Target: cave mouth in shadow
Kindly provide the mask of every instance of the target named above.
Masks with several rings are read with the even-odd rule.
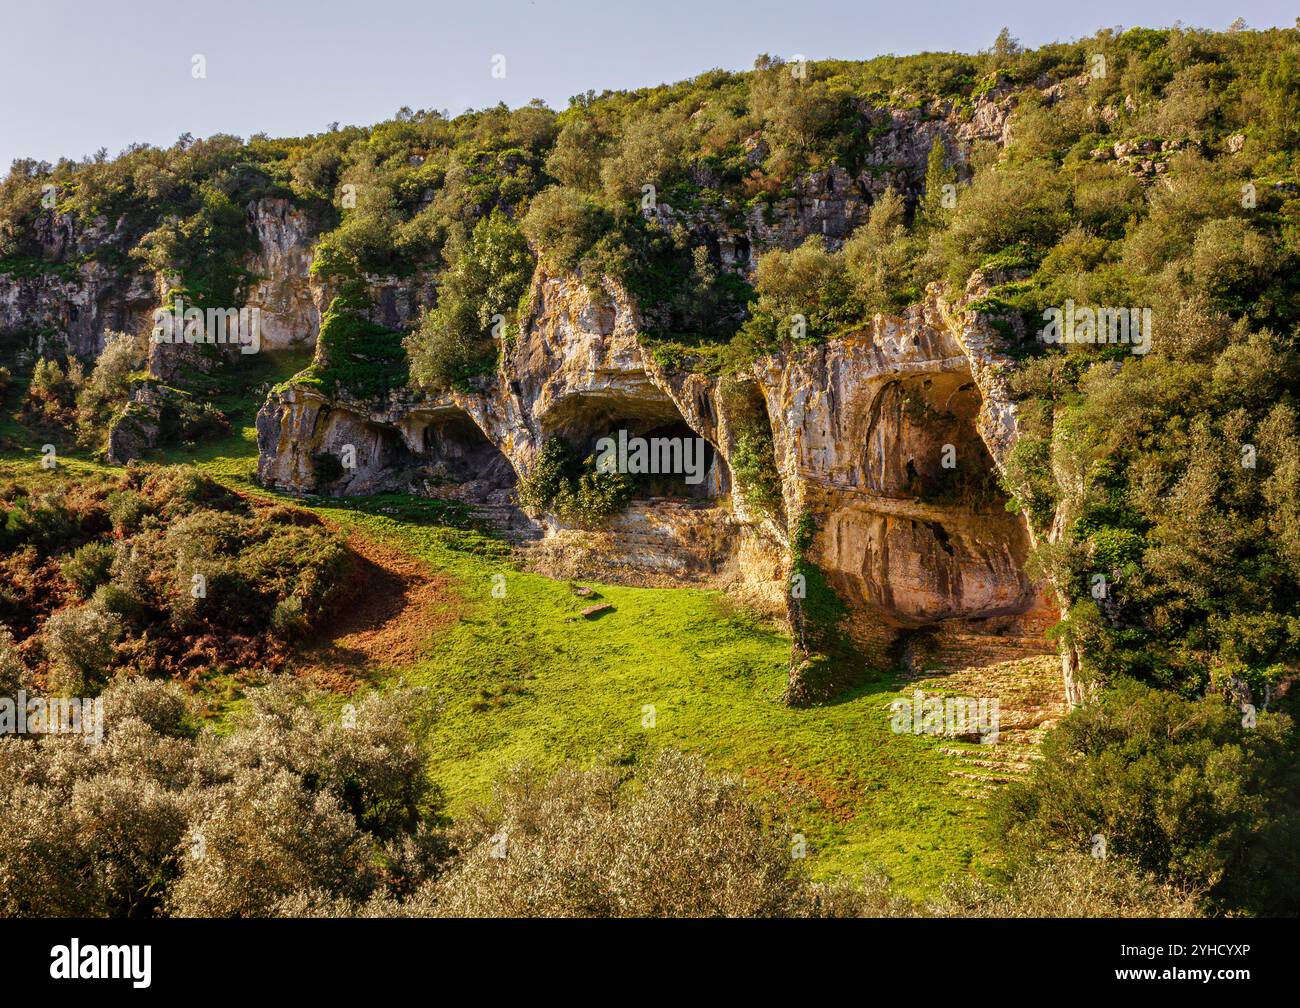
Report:
[[[862,484],[876,492],[893,497],[909,497],[934,504],[961,504],[979,509],[1001,509],[1006,501],[993,460],[975,425],[982,400],[969,372],[947,372],[892,380],[883,386],[874,401],[860,473]]]
[[[715,446],[693,430],[672,401],[665,396],[648,398],[586,394],[569,398],[546,418],[547,433],[560,436],[581,459],[595,458],[601,449],[609,449],[605,437],[624,450],[613,449],[620,471],[626,472],[635,482],[634,499],[663,498],[685,501],[710,501],[730,491],[730,474]]]
[[[514,488],[518,476],[506,455],[492,443],[468,414],[461,410],[446,410],[429,417],[420,434],[421,458],[432,478],[456,484],[467,485],[484,493]]]

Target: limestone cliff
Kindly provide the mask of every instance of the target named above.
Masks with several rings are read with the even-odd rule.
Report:
[[[1039,633],[1052,614],[1046,600],[1023,572],[1030,539],[1022,519],[1007,512],[995,481],[995,457],[1004,451],[1006,399],[985,400],[987,361],[962,345],[937,298],[850,336],[762,358],[740,379],[739,388],[757,399],[770,430],[784,505],[769,514],[749,506],[730,469],[736,445],[734,396],[724,395],[721,378],[664,369],[641,342],[636,307],[610,282],[595,294],[578,277],[535,277],[534,315],[517,340],[503,347],[498,372],[478,389],[431,398],[399,390],[380,403],[327,397],[309,386],[292,384],[273,393],[258,416],[259,476],[265,485],[289,491],[346,494],[395,489],[457,497],[477,503],[518,541],[542,540],[527,548],[547,571],[650,583],[699,582],[733,585],[770,604],[790,605],[791,528],[806,515],[815,529],[808,554],[850,609],[845,626],[866,665],[891,665],[908,644],[921,657],[961,645],[1001,657],[1048,651]],[[577,531],[550,514],[526,515],[510,505],[512,487],[532,470],[542,443],[558,435],[585,453],[602,436],[620,428],[634,435],[673,431],[706,439],[710,462],[707,477],[694,493],[640,500],[598,532]],[[316,470],[324,455],[355,459],[355,468]]]
[[[353,494],[395,489],[467,499],[526,549],[534,564],[548,572],[654,583],[700,582],[729,585],[802,627],[807,615],[790,579],[798,564],[811,564],[848,612],[841,628],[853,642],[853,661],[878,668],[904,661],[921,665],[953,648],[993,659],[1050,651],[1040,632],[1055,617],[1048,599],[1024,574],[1031,536],[1022,519],[1008,512],[996,478],[1015,436],[1014,409],[989,332],[934,292],[899,318],[879,317],[864,330],[826,343],[790,349],[757,361],[726,390],[721,379],[663,367],[643,343],[637,306],[607,279],[594,293],[579,276],[549,276],[539,270],[532,289],[533,312],[517,338],[501,346],[498,371],[473,390],[430,398],[400,389],[381,401],[361,401],[293,383],[272,393],[258,417],[259,477],[268,486],[299,493]],[[872,203],[889,185],[913,199],[921,192],[927,154],[937,136],[961,170],[975,142],[1005,143],[1009,106],[1005,89],[993,89],[967,113],[862,108],[877,127],[872,150],[856,177],[835,166],[806,175],[770,211],[727,218],[712,212],[685,213],[660,200],[648,212],[666,226],[684,225],[722,267],[750,271],[758,253],[820,234],[834,247],[866,219]],[[695,491],[637,500],[599,530],[576,530],[550,514],[524,514],[513,502],[516,483],[530,474],[546,439],[561,436],[582,454],[591,451],[597,438],[620,429],[635,435],[675,432],[707,440],[708,476]],[[740,402],[770,435],[781,502],[764,510],[752,504],[733,473]],[[411,282],[370,278],[373,319],[394,328],[412,328],[417,308],[431,303],[427,276]]]
[[[928,293],[936,319],[959,345],[968,360],[981,397],[982,404],[977,419],[977,427],[999,471],[1005,474],[1007,457],[1019,438],[1020,432],[1014,399],[1007,381],[1015,363],[999,350],[1001,339],[987,319],[969,306],[1009,277],[976,271],[960,297],[949,300],[938,287],[932,286]],[[1028,522],[1024,527],[1032,545],[1039,537],[1052,544],[1061,541],[1068,523],[1077,517],[1078,490],[1083,484],[1076,474],[1065,473],[1054,460],[1054,480],[1063,492],[1049,526],[1036,532]],[[1072,705],[1082,704],[1089,697],[1090,687],[1080,680],[1080,655],[1069,642],[1061,642],[1060,653],[1065,700]],[[1067,604],[1063,586],[1051,584],[1045,586],[1058,610]]]
[[[261,198],[246,207],[247,227],[256,244],[241,264],[249,279],[242,306],[258,311],[260,352],[271,353],[289,348],[314,346],[321,321],[323,292],[310,276],[312,248],[319,234],[308,215],[284,198]],[[178,343],[150,343],[147,362],[148,380],[136,383],[131,391],[129,408],[117,419],[108,433],[108,458],[119,464],[142,456],[162,442],[177,415],[193,402],[188,392],[172,387],[187,371],[209,374],[221,366],[238,367],[243,357],[235,347]],[[141,274],[136,282],[153,284],[149,294],[138,299],[137,310],[124,325],[102,324],[97,338],[102,343],[104,329],[152,330],[154,309],[170,302],[176,277]]]
[[[122,220],[112,224],[104,217],[83,223],[71,215],[57,213],[39,217],[35,234],[45,262],[66,264],[21,274],[0,272],[0,336],[15,344],[20,358],[73,355],[92,361],[102,347],[106,330],[138,330],[146,326],[155,303],[155,279],[142,271],[110,267],[125,224]]]
[[[249,226],[256,240],[257,249],[244,266],[254,278],[245,300],[248,306],[260,310],[262,348],[272,351],[288,347],[313,345],[320,325],[321,307],[309,276],[316,231],[309,218],[285,199],[261,199],[249,206]]]

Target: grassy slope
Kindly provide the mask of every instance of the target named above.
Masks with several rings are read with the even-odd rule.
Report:
[[[577,614],[592,601],[575,596],[566,583],[515,570],[480,547],[479,537],[334,507],[318,509],[347,527],[396,543],[455,576],[467,604],[460,620],[437,641],[428,659],[400,671],[406,681],[431,688],[445,704],[432,738],[432,766],[456,809],[490,794],[490,781],[501,769],[523,759],[546,768],[568,758],[584,760],[600,754],[631,760],[658,746],[701,750],[717,767],[744,774],[759,793],[777,798],[788,812],[791,830],[807,835],[816,872],[855,871],[866,862],[882,864],[908,887],[931,889],[941,875],[966,865],[976,853],[979,810],[958,794],[936,740],[891,734],[886,705],[898,695],[890,683],[863,688],[830,706],[800,712],[780,704],[789,654],[789,639],[722,608],[717,592],[596,586],[613,611],[589,622]],[[506,598],[491,597],[492,575],[506,574]],[[642,728],[643,706],[655,706],[655,727]]]
[[[437,527],[419,519],[422,512],[433,516],[437,506],[417,498],[313,502],[310,507],[348,530],[385,541],[450,574],[464,603],[458,620],[432,642],[426,658],[406,668],[376,670],[377,685],[405,682],[426,686],[443,700],[443,712],[430,739],[431,771],[450,796],[454,813],[490,796],[491,781],[502,769],[523,759],[547,769],[568,758],[584,761],[604,755],[631,761],[660,746],[700,750],[716,767],[745,775],[756,793],[779,801],[793,831],[807,836],[811,869],[818,875],[859,871],[864,864],[881,865],[913,892],[933,891],[946,875],[979,860],[981,811],[948,774],[953,763],[937,751],[943,740],[891,734],[886,709],[898,684],[866,686],[830,706],[800,711],[781,705],[790,641],[780,634],[725,609],[717,592],[594,586],[615,611],[588,622],[577,615],[591,600],[576,597],[567,584],[513,569],[503,545],[475,533]],[[220,401],[232,421],[232,435],[216,443],[167,451],[158,461],[195,463],[237,489],[250,490],[256,452],[250,404]],[[268,373],[292,374],[302,359],[267,359]],[[493,574],[506,574],[507,597],[495,600],[490,593]],[[36,466],[34,450],[6,456],[9,464]],[[656,707],[656,727],[642,728],[643,706]],[[65,464],[91,472],[101,466],[65,456]],[[382,511],[400,505],[401,521]]]

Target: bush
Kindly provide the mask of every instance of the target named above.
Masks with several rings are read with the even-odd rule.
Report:
[[[698,758],[665,751],[644,770],[637,788],[626,786],[616,770],[564,771],[547,780],[525,769],[515,770],[497,790],[497,807],[480,813],[458,845],[463,855],[437,887],[437,913],[452,916],[773,916],[795,912],[801,907],[802,883],[785,838],[767,824],[738,779],[713,777]]]
[[[624,509],[631,500],[635,485],[630,476],[614,472],[599,472],[595,470],[593,457],[581,462],[562,437],[554,436],[544,443],[532,470],[518,482],[517,495],[520,505],[533,512],[554,514],[562,520],[582,526],[596,526]]]
[[[14,484],[0,530],[0,571],[12,587],[0,596],[0,619],[25,636],[36,634],[45,647],[35,651],[35,669],[69,692],[96,687],[109,669],[109,659],[145,673],[195,675],[279,667],[289,658],[283,639],[306,632],[318,624],[347,579],[347,551],[340,537],[301,512],[250,503],[193,469],[134,464],[121,477],[90,477],[33,495],[25,484]],[[49,476],[31,476],[31,481],[47,487]],[[88,605],[68,605],[89,598]]]
[[[415,737],[428,706],[418,694],[406,691],[357,701],[355,722],[345,727],[336,716],[321,715],[322,696],[279,682],[249,693],[250,716],[237,721],[228,735],[198,737],[188,705],[173,686],[120,677],[104,688],[105,734],[98,747],[51,735],[0,747],[0,772],[11,785],[0,811],[0,873],[9,883],[0,890],[0,916],[146,917],[162,915],[262,915],[303,891],[338,901],[356,901],[373,893],[396,894],[429,880],[448,851],[435,835],[444,799],[422,774],[423,753]]]
[[[308,626],[307,621],[304,617],[302,599],[296,596],[292,596],[277,601],[271,615],[270,622],[271,629],[280,639],[291,640],[303,635]]]
[[[1034,439],[1026,436],[1019,439],[1006,457],[1002,483],[1009,497],[1007,509],[1023,513],[1036,529],[1049,528],[1055,515],[1058,491],[1050,466],[1051,444],[1047,439]]]
[[[42,630],[45,649],[51,660],[50,690],[57,695],[83,695],[87,689],[98,687],[108,676],[113,655],[113,646],[122,634],[121,620],[114,614],[102,611],[89,604],[60,610],[47,620]]]
[[[116,550],[111,544],[100,542],[89,542],[80,547],[61,563],[61,572],[63,577],[75,586],[83,599],[92,595],[97,587],[107,580]]]
[[[961,881],[946,886],[942,896],[931,908],[935,915],[949,917],[1009,918],[1185,918],[1202,916],[1198,892],[1165,882],[1141,871],[1119,856],[1094,857],[1089,853],[1074,851],[1050,857],[1041,855],[1012,869],[1001,883],[978,880]]]
[[[735,435],[729,462],[736,488],[748,505],[774,516],[780,513],[782,502],[782,489],[775,459],[770,420],[761,393],[753,387],[745,388],[733,378],[723,378],[721,393],[728,410],[728,422]]]
[[[842,255],[826,251],[822,236],[812,236],[791,253],[775,249],[761,256],[757,267],[755,288],[758,294],[750,319],[744,324],[742,336],[761,351],[772,350],[795,337],[821,341],[840,333],[863,319],[866,307],[859,298]],[[796,330],[796,315],[803,320],[802,333]]]
[[[120,490],[110,494],[108,498],[108,512],[115,532],[119,535],[131,533],[138,530],[141,522],[148,511],[148,505],[142,496],[134,490]]]
[[[75,402],[84,380],[83,368],[77,358],[69,358],[65,372],[55,359],[37,359],[22,408],[23,421],[39,429],[50,432],[60,432],[74,428],[76,423]]]
[[[130,376],[142,368],[147,356],[147,346],[142,336],[127,333],[106,331],[104,347],[77,398],[77,425],[83,435],[97,440],[105,435],[113,415],[127,400],[130,389]]]
[[[531,280],[534,265],[525,240],[516,223],[496,210],[479,220],[464,243],[452,243],[447,251],[448,269],[440,281],[438,305],[423,317],[420,329],[405,342],[411,361],[411,377],[417,384],[439,392],[466,385],[473,378],[489,371],[497,359],[494,337],[509,338],[513,326],[518,324],[519,303]]]
[[[19,653],[12,632],[5,626],[0,623],[0,697],[16,698],[17,690],[30,687],[30,677],[25,664]]]
[[[598,239],[604,226],[604,216],[597,204],[577,191],[560,186],[553,186],[542,191],[531,201],[528,212],[519,224],[522,232],[538,251],[548,268],[554,273],[573,272],[581,259]]]
[[[1039,163],[1025,165],[1005,165],[979,174],[961,195],[948,230],[942,233],[941,244],[948,267],[949,281],[960,289],[974,269],[990,256],[1010,246],[1022,244],[1035,248],[1050,248],[1067,229],[1069,191],[1065,181],[1052,170]]]
[[[917,264],[924,249],[924,241],[909,233],[906,226],[904,200],[890,187],[872,207],[867,224],[856,231],[845,244],[843,254],[863,317],[895,311],[908,303],[919,300],[923,292],[917,273]]]
[[[1130,860],[1138,869],[1178,886],[1207,888],[1211,907],[1260,913],[1292,912],[1300,900],[1300,811],[1300,770],[1292,717],[1282,712],[1259,712],[1256,728],[1244,728],[1242,713],[1216,697],[1193,701],[1129,682],[1106,692],[1100,701],[1073,711],[1047,738],[1028,782],[1014,785],[1000,797],[993,820],[1009,849],[1027,856],[1045,849],[1089,851],[1095,836],[1103,836],[1107,852]]]

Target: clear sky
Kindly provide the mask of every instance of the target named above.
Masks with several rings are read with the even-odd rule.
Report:
[[[330,123],[367,124],[389,117],[400,107],[445,109],[453,114],[503,101],[515,107],[537,96],[561,110],[571,94],[673,82],[712,68],[747,69],[758,53],[819,59],[988,48],[1003,23],[1027,46],[1090,35],[1100,27],[1189,25],[1222,29],[1240,15],[1251,27],[1292,26],[1300,9],[1281,0],[1090,0],[1084,4],[1018,0],[996,4],[966,0],[474,0],[453,3],[408,0],[0,0],[0,171],[16,157],[79,158],[104,146],[114,155],[132,141],[168,145],[183,133],[285,136],[318,132]],[[195,54],[206,57],[206,79],[191,74]],[[505,78],[492,76],[493,56],[504,55]]]

